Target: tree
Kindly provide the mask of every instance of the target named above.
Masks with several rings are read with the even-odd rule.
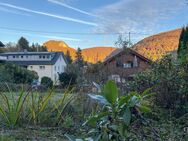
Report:
[[[76,58],[75,62],[78,66],[79,69],[84,66],[84,63],[82,54],[82,50],[79,48],[78,47],[76,54]]]
[[[119,48],[126,48],[130,46],[131,45],[130,41],[129,41],[121,35],[119,35],[118,39],[115,43],[115,47],[116,46]]]
[[[0,81],[3,82],[9,82],[19,84],[31,84],[32,81],[36,79],[38,79],[38,74],[36,72],[27,70],[28,69],[12,64],[0,64]]]
[[[27,50],[29,50],[30,49],[29,44],[29,43],[26,38],[22,37],[18,40],[17,46],[18,50],[22,51],[26,49]]]
[[[180,36],[178,49],[177,54],[178,52],[178,58],[180,58],[184,60],[184,59],[188,58],[188,26],[184,27],[183,28]]]
[[[73,60],[72,59],[70,55],[70,53],[71,52],[67,51],[65,56],[67,60],[68,63],[71,64]]]
[[[47,52],[47,48],[44,46],[42,46],[37,43],[34,44],[33,42],[31,47],[30,50],[30,51],[37,52]]]
[[[76,74],[72,73],[68,73],[64,72],[64,73],[59,74],[59,80],[61,83],[61,85],[65,87],[68,86],[74,85],[76,82],[76,78],[77,78]]]
[[[52,82],[51,78],[47,77],[42,77],[41,82],[41,84],[49,88],[52,88],[53,86],[53,80]]]

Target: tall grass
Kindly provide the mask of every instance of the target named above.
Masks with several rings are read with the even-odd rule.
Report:
[[[0,92],[0,119],[5,127],[14,127],[18,125],[19,123],[22,124],[26,123],[26,125],[38,125],[43,123],[46,119],[48,123],[53,122],[49,124],[54,126],[59,125],[62,121],[63,123],[63,114],[68,105],[72,102],[74,98],[72,94],[72,90],[65,90],[63,94],[62,94],[58,97],[53,88],[48,91],[44,93],[39,93],[30,89],[27,91],[21,90],[21,91],[17,93],[19,94],[13,93],[11,91],[9,87],[9,92],[7,93]]]
[[[14,127],[19,121],[21,117],[23,108],[27,98],[29,95],[31,91],[31,89],[30,89],[26,92],[25,93],[22,89],[22,91],[20,91],[18,98],[13,94],[11,90],[8,86],[9,85],[7,85],[9,92],[9,96],[10,94],[11,98],[6,95],[6,93],[4,93],[0,92],[1,101],[0,104],[0,114],[3,119],[5,125],[9,127]]]

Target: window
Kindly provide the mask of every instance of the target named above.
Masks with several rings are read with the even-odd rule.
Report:
[[[28,55],[26,55],[26,58],[28,58]]]
[[[23,58],[23,56],[20,57]]]
[[[54,68],[56,72],[56,65]]]
[[[39,66],[40,69],[43,70],[45,69],[45,66]]]
[[[47,57],[44,55],[43,58],[44,59]]]
[[[15,58],[15,56],[12,57]]]
[[[39,56],[40,60],[42,57],[40,54]]]
[[[48,60],[50,57],[48,54],[47,56]]]
[[[33,66],[30,66],[30,69],[33,69]]]
[[[123,64],[123,68],[132,68],[132,62],[128,62]]]

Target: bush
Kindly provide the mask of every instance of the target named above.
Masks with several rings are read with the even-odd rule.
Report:
[[[169,55],[167,56],[166,56],[158,62],[154,63],[151,70],[138,74],[134,76],[134,81],[129,84],[130,89],[141,91],[148,88],[153,87],[153,91],[156,93],[154,101],[155,104],[159,106],[164,108],[173,110],[176,115],[180,116],[188,111],[186,111],[187,107],[188,95],[188,91],[187,87],[188,87],[187,81],[188,71],[187,63],[182,63],[178,61],[180,60],[175,60]]]
[[[0,81],[3,82],[9,82],[19,84],[30,84],[34,79],[38,79],[38,76],[36,72],[27,70],[28,69],[12,64],[0,64]]]
[[[97,86],[100,92],[102,93],[98,94],[89,94],[90,98],[94,100],[98,101],[101,106],[101,109],[95,112],[92,112],[91,116],[88,119],[84,124],[85,125],[89,125],[89,127],[95,127],[88,131],[87,129],[88,136],[90,136],[91,140],[97,138],[97,140],[105,141],[110,140],[117,140],[121,141],[126,140],[130,140],[137,136],[136,131],[137,130],[133,128],[138,122],[139,121],[143,122],[141,121],[147,122],[143,117],[141,114],[144,113],[151,111],[150,110],[147,103],[147,98],[152,95],[149,89],[140,94],[136,92],[132,92],[127,94],[123,96],[119,96],[119,94],[117,86],[114,81],[108,81],[104,86],[102,89]],[[71,141],[77,139],[70,139],[70,135],[66,135]],[[131,139],[128,133],[132,134]],[[143,138],[139,140],[144,140]]]
[[[76,84],[76,77],[77,79],[76,74],[72,73],[64,73],[66,72],[59,74],[59,80],[62,86],[64,87],[68,86],[72,86],[72,85]]]
[[[52,88],[53,86],[53,80],[52,82],[51,78],[47,77],[42,77],[41,82],[41,84],[47,87]]]

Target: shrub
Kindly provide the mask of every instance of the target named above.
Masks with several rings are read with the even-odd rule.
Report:
[[[0,64],[0,80],[4,82],[9,82],[19,84],[26,84],[24,83],[30,84],[34,79],[38,79],[38,76],[36,72],[27,70],[28,69],[12,64]]]
[[[42,77],[41,82],[41,84],[49,88],[52,88],[53,86],[53,80],[52,82],[51,78],[47,77]]]
[[[186,113],[188,97],[188,88],[187,90],[188,84],[187,85],[188,76],[188,68],[185,62],[183,63],[178,60],[175,60],[169,55],[163,58],[159,61],[153,64],[151,70],[138,74],[134,76],[134,81],[130,82],[129,85],[130,89],[141,91],[150,87],[153,87],[153,91],[156,93],[154,101],[156,105],[160,106],[160,107],[173,110],[176,115],[180,116],[185,113]]]
[[[123,96],[119,96],[118,88],[117,88],[116,84],[112,81],[108,81],[104,86],[101,90],[100,88],[101,93],[99,95],[93,94],[89,94],[90,98],[99,102],[101,106],[102,106],[100,110],[95,113],[92,114],[84,124],[85,125],[90,125],[91,129],[90,131],[89,129],[88,135],[92,137],[89,138],[100,140],[128,140],[130,139],[128,135],[128,133],[132,133],[136,136],[133,126],[135,122],[137,122],[140,118],[141,122],[142,120],[146,122],[141,114],[141,113],[145,113],[150,111],[150,109],[145,99],[152,95],[149,89],[140,94],[135,92],[132,92]],[[71,141],[77,139],[74,139],[68,135],[66,135]]]
[[[59,74],[59,80],[61,84],[63,87],[70,86],[76,84],[76,77],[77,79],[76,74],[72,73],[64,73],[66,72]]]

